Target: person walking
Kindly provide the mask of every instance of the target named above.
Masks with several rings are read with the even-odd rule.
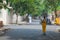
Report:
[[[44,15],[44,19],[42,21],[42,27],[43,35],[46,35],[46,17]]]
[[[31,15],[28,16],[29,19],[29,23],[32,23],[32,19]]]

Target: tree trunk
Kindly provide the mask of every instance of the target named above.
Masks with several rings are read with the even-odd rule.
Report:
[[[56,7],[54,13],[55,11],[55,19],[57,16],[57,12]]]

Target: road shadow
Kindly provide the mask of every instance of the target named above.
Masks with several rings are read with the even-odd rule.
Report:
[[[42,30],[36,29],[12,29],[8,31],[5,35],[6,36],[10,37],[6,39],[11,40],[59,40],[60,38],[60,33],[52,31],[47,31],[45,36],[43,35]]]

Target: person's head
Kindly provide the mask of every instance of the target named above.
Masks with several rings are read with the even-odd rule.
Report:
[[[45,15],[44,18],[45,20]]]

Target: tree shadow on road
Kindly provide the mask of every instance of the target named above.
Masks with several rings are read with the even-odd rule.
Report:
[[[6,34],[5,36],[9,36],[10,37],[6,39],[13,40],[59,40],[60,38],[60,33],[51,31],[47,31],[46,34],[46,35],[45,37],[42,33],[42,30],[36,29],[11,29],[13,30],[9,30]]]

